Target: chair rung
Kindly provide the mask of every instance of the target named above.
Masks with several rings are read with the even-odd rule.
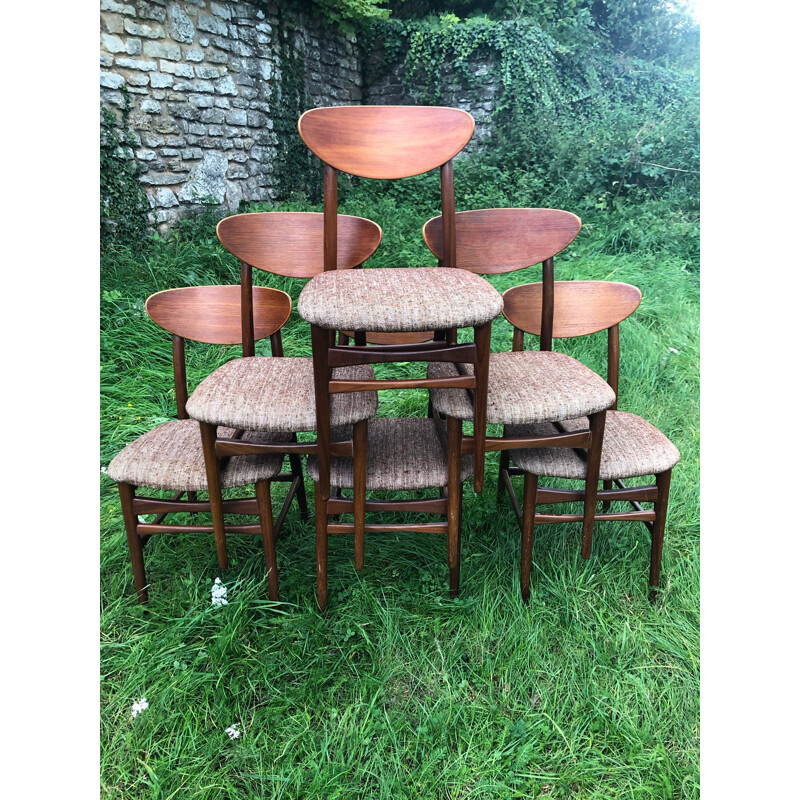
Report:
[[[365,532],[371,533],[380,532],[400,532],[447,533],[447,522],[436,522],[434,523],[404,524],[397,523],[395,524],[365,524]],[[328,534],[354,534],[354,525],[346,523],[329,523],[328,528]]]

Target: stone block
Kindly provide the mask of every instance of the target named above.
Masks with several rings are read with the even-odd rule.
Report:
[[[150,73],[150,85],[154,88],[165,88],[170,87],[174,84],[174,79],[172,75],[156,72]]]
[[[173,61],[181,61],[181,49],[179,45],[165,42],[145,41],[143,47],[143,52],[144,56],[153,58],[166,59]]]
[[[130,74],[127,78],[127,83],[129,87],[140,87],[145,86],[149,84],[149,78],[147,74],[137,73],[139,72],[135,72]]]
[[[198,14],[197,23],[197,28],[203,31],[224,36],[227,35],[228,30],[227,25],[224,21],[217,17],[202,13]]]
[[[230,8],[226,5],[222,5],[218,3],[211,2],[209,8],[210,12],[214,15],[222,18],[228,21],[232,20],[232,14]]]
[[[145,88],[131,85],[129,81],[128,90],[130,93],[135,94],[145,95],[149,94],[149,90]]]
[[[215,98],[214,103],[214,107],[227,110],[231,108],[231,101],[224,97],[220,98]]]
[[[176,41],[190,44],[193,42],[195,34],[195,28],[190,17],[185,12],[176,2],[169,6],[168,11],[167,29],[171,37]]]
[[[220,77],[220,72],[217,67],[206,65],[199,65],[194,68],[198,78],[215,79]]]
[[[165,21],[166,11],[163,5],[159,5],[142,0],[138,0],[135,4],[137,17],[141,19],[148,19],[163,23]]]
[[[232,79],[229,75],[227,75],[218,81],[215,88],[218,94],[227,95],[238,95],[238,90]]]
[[[186,129],[187,133],[200,136],[205,136],[207,133],[207,126],[197,122],[190,122]]]
[[[100,52],[100,67],[108,68],[112,66],[114,62],[113,56],[107,53]]]
[[[139,23],[125,18],[124,24],[124,28],[127,33],[134,36],[140,36],[149,39],[156,39],[163,38],[165,34],[164,29],[160,24]]]
[[[181,151],[181,157],[185,160],[197,160],[201,159],[203,154],[201,149],[196,147],[188,148]]]
[[[116,35],[103,33],[101,36],[101,45],[108,53],[116,53],[125,52],[125,44],[121,38]]]
[[[204,197],[209,197],[220,203],[224,201],[227,188],[226,175],[228,167],[228,159],[220,153],[206,153],[201,162],[192,173],[191,179],[181,187],[178,197],[182,202],[192,202]]]
[[[145,149],[141,149],[136,151],[136,158],[140,160],[149,162],[156,158],[156,153],[152,150]]]
[[[247,125],[249,120],[247,112],[241,109],[231,109],[225,116],[225,122],[230,125]]]
[[[172,190],[168,188],[160,188],[156,190],[155,199],[157,205],[162,208],[168,208],[180,205],[177,198]]]
[[[140,181],[146,185],[159,186],[173,186],[182,183],[183,179],[183,175],[176,175],[172,173],[160,172],[150,172],[140,177]]]
[[[220,137],[224,135],[224,130],[221,125],[217,125],[211,124],[208,129],[208,135],[214,137]]]
[[[118,2],[115,0],[101,0],[100,5],[100,11],[109,11],[134,16],[136,13],[134,6],[129,4]]]
[[[142,40],[137,38],[129,38],[126,43],[126,52],[130,55],[141,55],[142,51]]]
[[[247,122],[251,127],[256,127],[256,128],[264,126],[266,119],[265,115],[260,112],[251,110],[251,111],[246,112]]]
[[[109,33],[115,34],[124,33],[124,25],[123,18],[115,14],[107,14],[102,16],[101,21],[101,28]]]
[[[192,94],[187,97],[187,99],[190,103],[198,108],[204,108],[213,107],[216,101],[214,97],[200,94]]]
[[[101,70],[100,79],[100,83],[101,87],[112,89],[119,89],[126,83],[122,76],[115,73],[103,72]]]
[[[200,112],[200,121],[207,123],[213,123],[220,124],[224,121],[225,115],[222,109],[210,108],[209,109],[205,109]],[[210,131],[209,131],[210,135],[216,135]]]
[[[175,63],[161,59],[160,64],[160,72],[167,73],[180,77],[189,78],[194,78],[194,68],[191,64]]]
[[[210,63],[221,64],[227,64],[229,59],[228,54],[218,49],[211,47],[205,53],[206,58]]]
[[[190,49],[185,51],[184,52],[184,60],[192,62],[200,62],[204,60],[204,55],[202,51],[198,49]]]
[[[165,141],[164,137],[155,135],[150,133],[145,133],[142,137],[142,143],[149,147],[157,147],[163,145]]]
[[[148,60],[140,60],[128,58],[118,58],[116,62],[118,67],[148,72],[155,71],[159,68],[157,62]]]
[[[158,102],[148,98],[142,101],[140,105],[140,109],[144,112],[149,113],[160,113],[161,109],[161,104]]]

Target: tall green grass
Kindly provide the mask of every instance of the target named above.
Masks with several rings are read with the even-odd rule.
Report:
[[[519,532],[508,501],[495,502],[496,453],[487,458],[487,488],[479,497],[465,485],[461,597],[448,598],[445,539],[412,533],[368,536],[364,572],[355,573],[350,538],[331,537],[329,562],[330,602],[325,615],[316,610],[313,523],[302,523],[293,507],[278,543],[282,602],[269,602],[259,539],[229,536],[230,568],[221,574],[209,536],[153,536],[145,551],[151,598],[146,608],[136,602],[119,504],[114,482],[100,475],[101,525],[102,796],[112,798],[677,798],[698,796],[699,494],[698,289],[696,251],[674,245],[631,248],[618,236],[625,219],[597,215],[556,263],[556,279],[599,279],[632,282],[644,292],[642,306],[621,327],[622,364],[620,407],[640,414],[661,428],[680,448],[683,458],[674,471],[660,597],[655,607],[647,602],[648,537],[642,525],[598,523],[592,559],[579,558],[580,525],[542,526],[535,531],[532,601],[525,607],[519,598]],[[144,300],[153,291],[182,285],[238,281],[237,263],[216,241],[212,224],[194,221],[167,242],[154,240],[141,250],[111,247],[102,254],[101,467],[129,441],[174,413],[169,337],[144,315]],[[373,218],[384,227],[384,243],[370,264],[377,267],[433,264],[420,236],[421,225],[436,212],[435,201],[408,209],[390,196],[376,197],[353,191],[341,211]],[[191,345],[186,348],[191,386],[237,352],[236,348]],[[381,394],[381,415],[426,414],[424,392]],[[597,370],[605,370],[603,336],[555,344]],[[286,355],[310,355],[309,329],[294,313],[284,332]],[[537,268],[490,279],[499,290],[541,277]],[[295,302],[304,282],[259,274],[257,282],[287,290]],[[510,349],[511,328],[502,318],[493,325],[493,350]],[[228,587],[228,606],[211,607],[210,586],[219,575]],[[132,719],[131,703],[146,695],[150,708]],[[230,741],[224,729],[236,721],[244,734]],[[312,210],[302,202],[287,207]]]

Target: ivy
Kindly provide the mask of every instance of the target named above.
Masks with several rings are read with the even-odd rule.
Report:
[[[147,232],[148,199],[139,179],[142,169],[135,157],[133,149],[136,145],[135,136],[129,125],[131,103],[128,89],[124,85],[121,91],[123,99],[120,119],[106,105],[101,105],[100,146],[100,221],[101,243],[131,243],[143,238]]]

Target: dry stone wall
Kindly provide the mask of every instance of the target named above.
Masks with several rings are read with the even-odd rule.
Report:
[[[124,106],[122,87],[126,87],[132,102],[130,122],[137,141],[135,156],[144,167],[141,179],[150,201],[152,222],[163,232],[187,209],[195,207],[201,199],[210,199],[235,212],[241,202],[273,199],[275,183],[273,168],[275,152],[271,98],[282,68],[278,35],[284,29],[305,70],[304,81],[308,106],[362,103],[360,60],[355,37],[311,19],[283,12],[276,3],[202,0],[101,0],[100,71],[101,102],[114,109]]]

